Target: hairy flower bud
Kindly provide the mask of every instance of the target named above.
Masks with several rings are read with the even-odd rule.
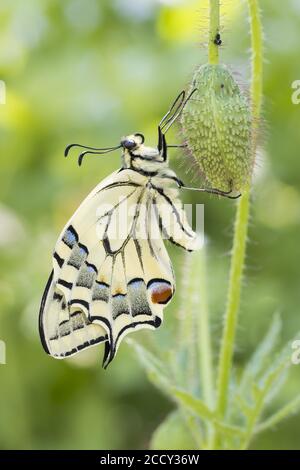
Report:
[[[253,165],[253,160],[251,130],[251,114],[248,102],[226,65],[213,65],[207,64],[200,67],[195,73],[190,91],[196,89],[185,107],[181,120],[185,139],[189,150],[196,162],[202,174],[212,187],[225,191],[242,191],[249,183]]]

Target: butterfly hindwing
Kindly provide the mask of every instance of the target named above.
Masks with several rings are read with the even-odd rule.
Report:
[[[173,296],[174,290],[174,279],[172,267],[162,239],[160,223],[163,216],[162,202],[164,198],[158,191],[150,192],[145,185],[145,177],[131,170],[117,172],[97,186],[81,205],[67,224],[57,242],[53,257],[53,270],[45,290],[40,311],[40,333],[45,350],[54,357],[63,358],[101,342],[105,342],[104,366],[108,365],[115,355],[121,340],[127,333],[143,328],[157,328],[163,319],[163,309]],[[169,231],[174,235],[173,225],[168,224]],[[188,239],[190,243],[195,235],[192,231]],[[173,206],[170,206],[171,214],[174,218]]]
[[[47,284],[42,301],[40,313],[40,333],[43,346],[47,353],[58,358],[63,358],[74,354],[85,348],[107,340],[107,336],[106,331],[100,326],[91,323],[81,309],[67,308],[64,296],[53,280],[53,270]]]
[[[164,237],[173,243],[183,248],[188,251],[193,251],[200,248],[200,240],[193,231],[189,225],[183,205],[177,196],[177,191],[172,188],[165,187],[167,188],[158,188],[155,197],[155,208],[161,230]]]

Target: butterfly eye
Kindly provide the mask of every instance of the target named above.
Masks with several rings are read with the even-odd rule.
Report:
[[[121,143],[123,147],[129,150],[133,149],[136,145],[136,142],[134,140],[130,139],[126,139],[121,142]]]

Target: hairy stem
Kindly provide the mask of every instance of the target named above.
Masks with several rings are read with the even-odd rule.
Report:
[[[252,49],[252,69],[251,92],[251,97],[253,121],[253,125],[255,144],[256,146],[256,141],[257,133],[261,111],[262,102],[263,76],[263,36],[261,19],[260,15],[259,0],[247,0],[249,12],[251,33]]]
[[[209,37],[208,56],[208,60],[210,64],[218,64],[219,60],[219,53],[218,46],[215,42],[216,36],[219,32],[220,26],[220,0],[210,0],[209,9],[209,20],[210,18],[209,27]]]
[[[217,390],[217,411],[220,419],[224,418],[226,413],[233,356],[239,307],[246,250],[249,214],[249,191],[246,191],[238,202],[234,230],[233,248],[232,252],[227,304],[224,321],[224,326],[219,359]],[[253,127],[253,150],[255,153],[257,131],[261,108],[262,98],[262,31],[258,4],[258,0],[248,0],[248,4],[251,29],[252,55],[251,101],[252,105]],[[219,446],[218,436],[215,436],[215,446]]]
[[[249,192],[246,192],[240,199],[238,204],[234,229],[234,237],[230,273],[227,304],[225,315],[224,327],[219,361],[218,382],[217,410],[221,418],[224,416],[227,403],[228,390],[232,361],[236,331],[237,321],[241,291],[241,284],[244,264],[246,245],[249,211]]]

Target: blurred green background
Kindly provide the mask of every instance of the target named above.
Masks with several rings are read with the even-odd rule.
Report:
[[[2,0],[0,6],[0,79],[6,83],[6,104],[0,105],[1,184],[0,227],[0,338],[6,342],[7,365],[0,365],[0,449],[76,449],[124,449],[147,448],[152,432],[173,407],[148,381],[131,348],[123,342],[116,359],[106,372],[101,367],[101,352],[98,347],[67,361],[57,361],[45,355],[39,340],[37,324],[39,303],[51,266],[51,253],[59,232],[85,195],[104,177],[118,167],[120,160],[117,154],[89,158],[79,170],[75,158],[63,159],[63,150],[70,141],[97,146],[115,146],[123,134],[139,131],[145,133],[150,143],[155,144],[157,123],[179,91],[188,83],[196,66],[206,61],[207,13],[205,0]],[[261,124],[261,148],[257,159],[247,263],[247,272],[242,301],[236,363],[242,366],[267,328],[274,312],[281,312],[284,324],[282,340],[289,339],[300,326],[299,249],[300,212],[300,106],[291,104],[292,82],[300,78],[300,4],[298,0],[277,1],[261,0],[265,37],[264,120]],[[187,195],[186,202],[205,202],[205,229],[209,244],[209,272],[208,279],[215,350],[217,356],[227,283],[234,203],[205,196]],[[250,76],[249,33],[246,3],[238,0],[224,0],[221,60],[233,66],[246,86]],[[271,432],[263,434],[252,444],[253,448],[300,449],[300,418],[293,417]],[[300,388],[300,366],[294,366],[292,375],[277,401],[283,403]],[[164,327],[156,333],[158,343],[170,331],[178,303],[177,299],[166,309]],[[170,165],[188,182],[192,182],[185,172],[189,163],[181,153],[173,151]],[[170,247],[179,285],[182,252]],[[138,335],[141,342],[154,332],[144,332]],[[173,134],[174,142],[180,142],[180,135]]]

